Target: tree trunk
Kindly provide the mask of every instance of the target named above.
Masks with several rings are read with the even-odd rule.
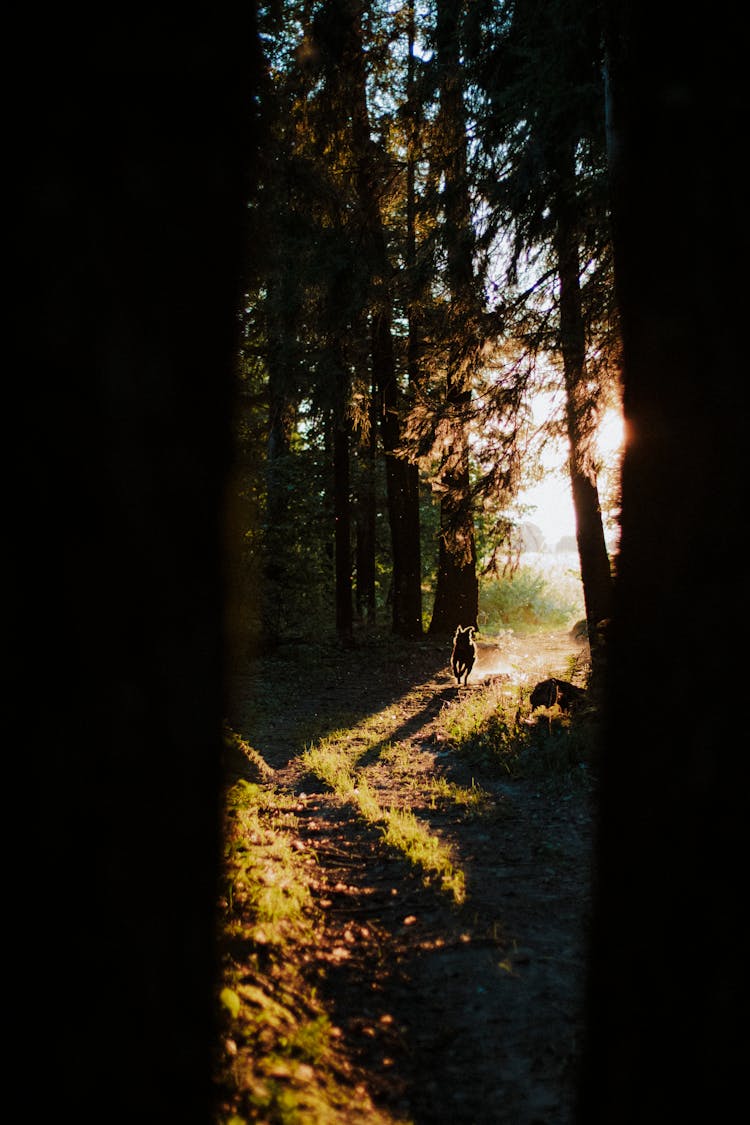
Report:
[[[439,543],[437,584],[429,634],[433,636],[446,636],[452,633],[458,625],[478,625],[478,584],[476,574],[476,553],[472,536],[467,544],[468,552],[463,562],[454,540],[450,539],[450,526],[455,521],[461,527],[466,527],[467,519],[460,511],[456,513],[446,497],[441,504],[441,529]]]
[[[356,564],[356,582],[355,591],[357,617],[369,627],[374,627],[376,620],[376,502],[375,469],[377,442],[377,424],[374,392],[371,398],[370,425],[367,441],[359,450],[355,510]]]
[[[346,422],[336,421],[334,425],[333,447],[334,502],[335,524],[335,613],[337,634],[341,642],[348,645],[352,643],[353,637],[350,492],[349,433]]]
[[[283,608],[286,591],[286,535],[289,500],[288,477],[295,412],[288,399],[290,379],[282,359],[287,350],[285,342],[291,338],[281,330],[269,333],[268,365],[268,405],[269,411],[265,482],[266,488],[266,503],[263,571],[260,649],[264,653],[270,653],[276,648],[283,630]]]
[[[357,170],[357,188],[372,281],[372,350],[374,381],[380,400],[380,426],[385,454],[387,499],[392,548],[392,621],[394,634],[417,639],[422,633],[421,577],[418,480],[415,469],[399,455],[401,440],[400,413],[402,406],[392,335],[392,299],[390,282],[391,268],[388,258],[379,201],[382,188],[376,148],[372,140],[366,96],[365,60],[362,52],[359,5],[351,5],[350,50],[347,60],[352,78],[352,138]]]
[[[592,687],[597,691],[603,670],[604,652],[600,626],[610,618],[612,605],[612,578],[601,513],[592,447],[595,431],[586,374],[585,335],[581,304],[579,255],[575,215],[572,150],[568,155],[570,159],[570,173],[562,177],[564,186],[559,194],[555,241],[560,289],[560,335],[566,393],[566,417],[569,446],[569,468],[576,523],[576,533],[592,663]]]
[[[744,674],[726,661],[748,634],[747,587],[739,523],[746,508],[747,392],[737,373],[746,372],[745,287],[736,280],[746,261],[747,185],[727,171],[727,160],[747,126],[741,9],[723,3],[703,19],[672,3],[657,11],[612,3],[607,5],[612,104],[614,237],[616,280],[624,343],[624,407],[627,437],[622,474],[622,527],[608,659],[605,727],[601,743],[599,815],[588,997],[588,1031],[580,1114],[581,1125],[661,1125],[666,1121],[731,1121],[746,1098],[747,980],[748,925],[744,898],[747,846],[747,770],[744,744]],[[620,24],[624,11],[633,12],[631,26]]]
[[[418,481],[408,462],[396,454],[400,443],[400,400],[391,332],[389,311],[382,310],[373,317],[373,369],[380,402],[380,426],[385,454],[387,491],[393,564],[391,593],[393,633],[403,637],[414,639],[422,635],[420,552],[418,514],[419,510]]]
[[[330,346],[337,372],[335,401],[332,413],[332,453],[334,532],[335,596],[335,619],[337,635],[341,643],[347,646],[353,644],[353,597],[352,574],[351,493],[350,444],[351,424],[347,413],[349,383],[340,342],[336,341]]]
[[[417,215],[416,160],[421,118],[420,105],[416,90],[414,77],[416,32],[413,2],[409,7],[407,83],[408,121],[409,138],[407,152],[406,214],[407,342],[407,380],[409,404],[413,403],[414,395],[422,381],[421,363],[423,347],[420,312],[424,286],[418,279],[416,219]],[[418,465],[408,461],[405,473],[406,495],[406,521],[412,529],[408,546],[409,572],[407,602],[409,606],[407,620],[419,621],[418,636],[422,631],[422,569],[420,523],[420,475]]]
[[[135,5],[126,20],[48,8],[42,20],[17,8],[10,36],[19,46],[33,43],[33,80],[23,96],[19,150],[9,152],[24,205],[14,216],[27,274],[18,278],[19,379],[12,413],[27,440],[14,452],[25,519],[15,545],[24,565],[15,587],[24,627],[10,643],[20,672],[28,753],[14,753],[20,775],[5,782],[22,806],[8,889],[11,948],[12,1072],[29,1072],[30,1050],[39,1051],[32,1096],[62,1120],[117,1125],[204,1125],[213,1118],[212,1069],[217,1040],[215,933],[220,854],[222,723],[226,710],[223,594],[224,507],[231,455],[231,420],[248,184],[246,162],[251,157],[256,56],[251,4],[195,21],[177,11],[162,22]],[[51,1040],[39,1031],[51,1021],[61,1027]]]
[[[459,624],[477,626],[479,602],[472,500],[471,496],[467,431],[462,414],[470,399],[471,354],[475,319],[478,308],[473,260],[474,241],[467,178],[466,120],[459,52],[458,24],[463,6],[439,0],[437,17],[437,55],[440,66],[440,116],[443,140],[442,170],[445,183],[443,195],[444,225],[453,326],[449,325],[448,366],[446,377],[446,402],[452,427],[452,443],[446,454],[441,476],[441,508],[436,591],[429,633],[437,636],[451,634]]]

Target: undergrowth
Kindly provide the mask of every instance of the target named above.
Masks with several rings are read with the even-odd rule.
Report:
[[[405,1125],[376,1109],[365,1087],[357,1082],[342,1051],[338,1032],[314,987],[321,971],[323,917],[310,889],[316,879],[317,859],[298,839],[297,798],[273,786],[273,773],[259,754],[227,728],[226,741],[245,758],[259,784],[241,778],[228,787],[225,804],[223,883],[217,916],[221,977],[217,998],[220,1032],[215,1063],[216,1125]],[[403,717],[390,708],[315,738],[303,753],[304,766],[382,833],[384,843],[400,852],[428,883],[437,884],[456,905],[465,902],[465,878],[448,844],[408,807],[410,791],[426,809],[459,809],[462,816],[484,815],[493,802],[478,783],[463,788],[433,772],[419,773],[407,748],[391,738]],[[494,683],[479,690],[459,693],[439,712],[437,738],[442,747],[475,767],[478,776],[532,777],[542,785],[587,784],[596,738],[596,716],[588,709],[572,717],[555,708],[529,711],[528,687]],[[371,770],[388,770],[407,807],[386,806]],[[569,679],[582,671],[570,665]]]
[[[562,711],[558,705],[531,710],[528,698],[529,688],[521,686],[513,692],[492,687],[483,692],[475,692],[468,698],[459,697],[441,713],[442,741],[456,756],[487,772],[516,778],[533,777],[557,784],[588,776],[593,763],[597,738],[597,724],[594,709],[585,706],[572,715]]]
[[[399,1125],[394,1119],[376,1110],[365,1088],[353,1081],[349,1066],[336,1050],[337,1032],[314,988],[311,966],[319,940],[321,920],[309,889],[316,860],[297,844],[295,798],[241,779],[228,789],[225,808],[225,847],[222,894],[219,902],[218,941],[221,960],[221,980],[218,999],[220,1033],[215,1064],[216,1111],[215,1125],[248,1125],[251,1121],[274,1125]]]
[[[547,630],[565,628],[571,620],[584,615],[583,597],[580,574],[567,565],[550,568],[523,564],[518,570],[503,578],[489,577],[482,578],[480,590],[481,622],[483,630],[493,632],[509,627],[519,631],[535,628]]]

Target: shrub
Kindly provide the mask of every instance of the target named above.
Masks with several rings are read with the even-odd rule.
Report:
[[[587,707],[580,716],[572,716],[560,711],[558,706],[539,709],[532,718],[529,712],[528,689],[520,686],[516,697],[504,695],[492,687],[466,698],[460,697],[441,712],[442,739],[457,756],[482,769],[515,777],[526,776],[558,783],[563,779],[583,781],[594,762],[597,728],[596,713]]]
[[[562,566],[543,569],[531,566],[522,566],[514,574],[499,579],[495,578],[483,580],[480,586],[480,614],[482,631],[496,632],[506,628],[522,631],[537,628],[564,628],[583,614],[583,594],[579,575],[568,567]]]

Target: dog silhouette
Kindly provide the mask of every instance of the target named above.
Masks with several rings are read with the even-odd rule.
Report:
[[[474,626],[458,626],[454,635],[454,640],[451,661],[453,673],[459,685],[463,679],[465,685],[468,681],[468,677],[474,665],[476,657],[476,646],[473,639],[474,631]]]

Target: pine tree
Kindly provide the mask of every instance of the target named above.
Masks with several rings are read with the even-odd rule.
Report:
[[[604,105],[598,25],[589,4],[575,0],[559,0],[553,5],[524,0],[504,7],[500,19],[492,17],[489,48],[481,46],[474,60],[484,99],[480,133],[499,173],[496,184],[485,187],[495,210],[494,222],[512,232],[504,310],[507,333],[516,335],[530,353],[558,358],[565,395],[565,425],[581,572],[595,675],[602,669],[595,641],[600,624],[611,616],[612,579],[600,510],[593,443],[608,359],[613,349],[601,325],[614,317],[612,298],[608,312],[602,308],[603,277],[611,278],[611,248],[606,213],[606,163],[604,157]]]

